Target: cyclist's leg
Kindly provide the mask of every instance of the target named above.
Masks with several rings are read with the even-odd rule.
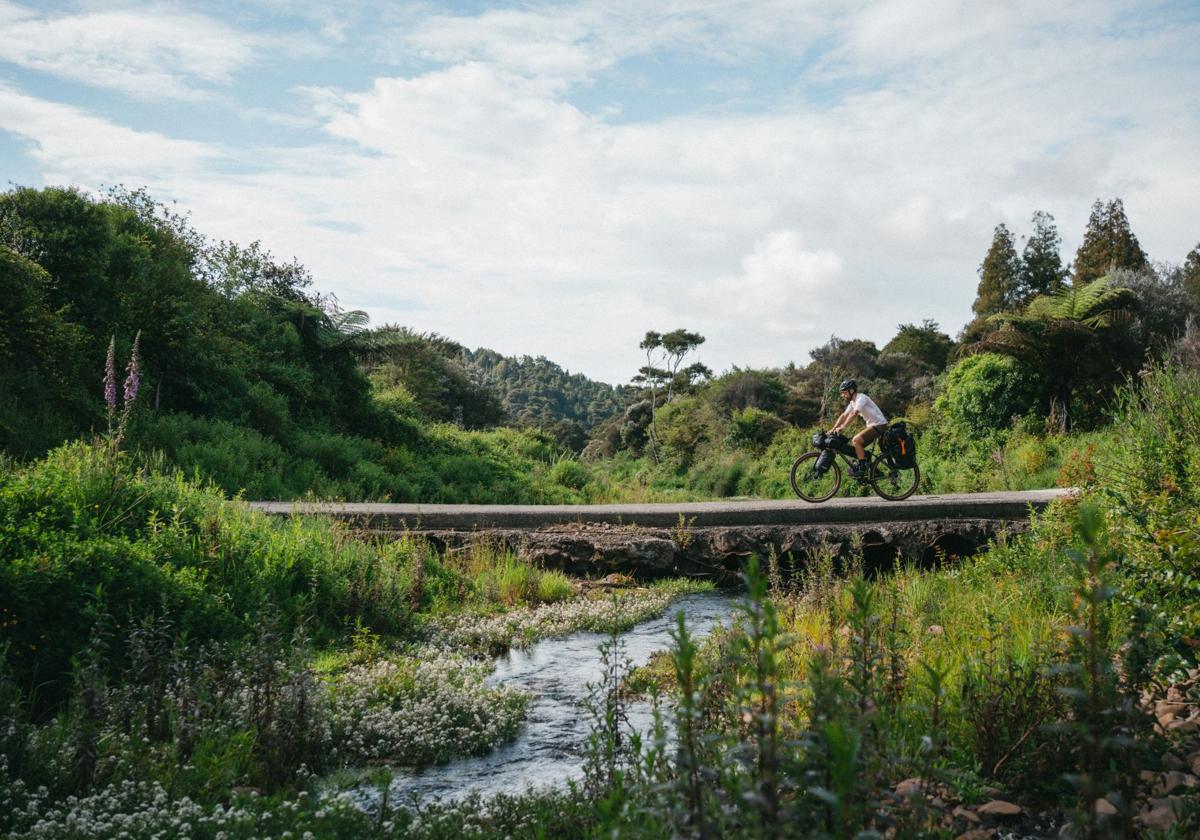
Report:
[[[865,463],[867,459],[865,448],[879,438],[886,428],[886,425],[877,425],[873,426],[869,426],[857,434],[852,441],[855,451],[860,463]]]
[[[860,462],[866,459],[865,447],[866,443],[864,437],[869,429],[865,429],[859,433],[851,440],[857,457]]]
[[[849,471],[851,476],[862,479],[866,477],[869,471],[868,464],[865,454],[865,449],[861,439],[863,432],[861,432],[852,438],[851,443],[856,458],[850,460]]]

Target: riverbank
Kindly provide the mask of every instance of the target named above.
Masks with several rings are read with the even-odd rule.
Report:
[[[673,599],[712,587],[686,581],[593,586],[523,561],[499,545],[443,553],[415,535],[386,540],[327,520],[271,520],[205,486],[153,469],[102,443],[66,446],[45,460],[0,476],[0,630],[0,833],[16,836],[115,836],[132,829],[178,833],[177,819],[205,817],[214,832],[246,796],[262,820],[267,810],[318,795],[322,777],[348,769],[431,766],[459,756],[484,754],[517,735],[531,700],[527,691],[491,683],[489,656],[551,636],[634,624],[662,613]]]

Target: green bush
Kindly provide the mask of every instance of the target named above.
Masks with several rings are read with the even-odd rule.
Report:
[[[572,458],[563,458],[556,461],[550,472],[550,480],[564,487],[574,490],[582,490],[591,479],[591,473],[587,466]]]
[[[947,375],[944,391],[935,402],[935,411],[942,417],[941,432],[964,444],[971,440],[983,438],[990,433],[1011,427],[1014,421],[1036,410],[1042,388],[1040,373],[1012,357],[989,353],[981,353],[966,358],[953,367]]]
[[[764,450],[778,433],[787,427],[787,423],[775,415],[752,406],[733,411],[730,420],[730,429],[726,439],[734,446],[757,452]]]

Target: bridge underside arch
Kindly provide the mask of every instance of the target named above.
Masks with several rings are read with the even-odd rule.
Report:
[[[927,569],[938,568],[945,564],[953,564],[962,559],[973,555],[979,551],[980,547],[979,543],[960,533],[948,532],[939,536],[924,550],[921,561],[921,567]]]
[[[582,576],[603,576],[616,571],[645,579],[679,575],[709,578],[723,584],[737,584],[752,555],[765,565],[773,555],[783,576],[798,574],[816,563],[832,562],[835,573],[859,566],[869,577],[889,573],[905,562],[927,570],[972,555],[998,537],[1027,529],[1025,521],[943,520],[864,525],[796,526],[764,526],[658,529],[629,526],[578,526],[530,530],[420,531],[441,547],[455,547],[481,540],[502,545],[535,564]]]

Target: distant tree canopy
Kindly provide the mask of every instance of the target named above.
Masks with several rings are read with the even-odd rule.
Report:
[[[897,335],[883,347],[880,355],[905,354],[927,366],[934,372],[939,372],[945,369],[950,354],[954,347],[954,342],[948,334],[941,332],[937,323],[932,320],[924,320],[920,326],[909,324],[899,324]]]
[[[481,348],[474,351],[462,350],[463,365],[480,382],[485,384],[499,396],[506,421],[524,427],[551,428],[564,421],[577,424],[585,433],[604,420],[620,413],[633,398],[636,388],[616,387],[592,380],[580,373],[571,373],[544,357],[505,357],[492,350]]]
[[[1128,359],[1120,351],[1124,343],[1116,332],[1125,329],[1132,323],[1134,298],[1130,289],[1116,285],[1114,276],[1107,276],[1086,284],[1066,287],[1055,293],[1034,298],[1023,313],[1010,313],[1004,316],[1001,329],[991,334],[972,349],[1013,356],[1027,363],[1040,374],[1046,386],[1046,397],[1053,426],[1062,432],[1068,429],[1077,395],[1086,405],[1095,406],[1095,400],[1117,384],[1130,372]]]
[[[977,272],[979,277],[975,300],[972,306],[974,318],[965,325],[959,337],[960,343],[967,344],[978,341],[995,328],[991,320],[994,316],[1017,308],[1024,302],[1026,269],[1021,257],[1017,252],[1015,238],[1005,224],[1001,223],[995,227],[992,241]]]
[[[833,335],[829,342],[811,350],[810,354],[814,365],[835,373],[841,377],[870,378],[875,370],[875,364],[880,352],[873,342],[860,339],[842,339]]]
[[[1075,256],[1073,281],[1077,286],[1089,283],[1117,269],[1141,271],[1149,267],[1148,259],[1132,230],[1121,199],[1117,198],[1105,204],[1098,200],[1094,202],[1082,242]]]
[[[689,392],[696,382],[712,376],[711,370],[701,363],[695,363],[686,367],[682,367],[683,360],[707,340],[701,335],[681,328],[665,333],[648,331],[638,347],[646,353],[647,364],[641,368],[633,379],[633,383],[645,385],[653,394],[660,389],[665,390],[665,399],[669,402],[677,392],[684,393]]]
[[[436,334],[421,334],[399,326],[387,326],[374,331],[381,346],[361,354],[364,368],[377,387],[386,390],[401,386],[418,415],[426,419],[454,423],[468,429],[478,429],[499,425],[505,418],[500,398],[479,373],[464,364],[465,350],[457,342]]]

